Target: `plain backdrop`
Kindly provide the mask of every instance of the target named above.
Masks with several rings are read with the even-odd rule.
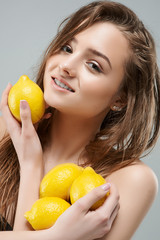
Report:
[[[13,84],[18,80],[21,75],[26,74],[33,80],[43,53],[57,31],[57,28],[61,21],[71,13],[83,5],[93,1],[81,0],[6,0],[0,0],[0,76],[0,97],[8,82]],[[156,42],[158,58],[160,60],[160,29],[159,25],[160,21],[160,0],[120,0],[120,2],[128,6],[138,14],[138,15],[152,34]],[[160,240],[160,194],[158,193],[157,197],[149,212],[132,239],[135,240]],[[153,151],[146,157],[142,160],[154,170],[154,171],[160,181],[160,165],[159,161],[160,157],[160,141],[159,141]]]

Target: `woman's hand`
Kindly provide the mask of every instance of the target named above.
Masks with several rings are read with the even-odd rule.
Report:
[[[18,156],[19,161],[21,169],[25,168],[26,164],[32,164],[36,163],[37,165],[37,162],[42,160],[42,150],[40,142],[34,126],[33,125],[31,119],[31,114],[30,109],[28,103],[24,100],[23,99],[20,103],[20,108],[21,124],[13,117],[9,109],[8,104],[8,95],[10,90],[12,86],[11,84],[8,84],[7,88],[3,92],[1,101],[0,106],[4,120],[5,120],[7,128],[7,130],[11,138]]]
[[[43,173],[43,157],[41,144],[35,128],[32,123],[31,118],[31,114],[29,106],[26,101],[22,100],[20,104],[20,110],[21,124],[13,117],[9,109],[8,104],[8,95],[11,88],[11,84],[8,85],[4,92],[3,91],[0,107],[4,119],[6,123],[7,130],[11,138],[17,154],[20,166],[20,178],[19,191],[16,212],[14,224],[14,230],[28,230],[30,229],[26,220],[24,217],[24,213],[30,209],[33,204],[39,197],[39,186],[42,179]]]
[[[45,238],[51,240],[51,239],[62,240],[62,239],[69,240],[91,240],[103,237],[103,236],[109,232],[116,217],[118,213],[119,207],[119,195],[117,189],[114,184],[111,185],[108,183],[96,188],[83,197],[77,201],[60,216],[56,222],[53,227],[47,230],[49,238]],[[105,196],[106,192],[110,190],[110,194],[103,205],[94,211],[90,211],[91,206],[98,200]],[[56,239],[52,237],[56,235]],[[52,235],[53,233],[54,231],[54,235]]]

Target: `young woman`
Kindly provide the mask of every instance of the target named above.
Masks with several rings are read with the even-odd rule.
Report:
[[[133,12],[122,4],[105,1],[97,1],[83,7],[69,18],[62,24],[58,34],[48,48],[46,52],[37,76],[37,84],[42,88],[47,108],[44,117],[35,128],[31,122],[29,106],[26,101],[22,100],[20,106],[22,124],[21,125],[12,117],[7,104],[7,100],[11,85],[10,83],[3,93],[0,105],[3,117],[1,131],[0,156],[0,185],[1,195],[0,199],[1,207],[1,221],[10,223],[14,231],[10,232],[5,231],[0,233],[4,240],[9,239],[52,239],[89,240],[98,238],[108,240],[126,240],[130,239],[150,207],[155,197],[157,190],[157,180],[151,169],[139,160],[141,155],[154,145],[158,137],[160,118],[160,78],[156,60],[155,45],[152,37],[143,24]],[[38,192],[41,179],[49,170],[58,164],[72,162],[84,166],[91,166],[111,183],[95,189],[72,205],[57,221],[52,228],[40,231],[32,231],[24,218],[24,214],[39,197]],[[110,194],[103,206],[95,211],[89,211],[91,205],[105,195],[110,187]]]

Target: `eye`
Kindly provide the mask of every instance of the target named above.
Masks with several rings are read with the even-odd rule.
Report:
[[[90,68],[95,71],[101,73],[102,71],[100,67],[98,66],[99,65],[93,62],[89,62],[87,63]]]
[[[72,49],[69,45],[65,45],[63,46],[62,46],[61,50],[68,53],[72,53]]]

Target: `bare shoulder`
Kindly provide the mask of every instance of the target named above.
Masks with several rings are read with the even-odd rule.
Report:
[[[108,179],[116,185],[119,191],[120,197],[120,209],[118,215],[112,228],[110,232],[104,240],[110,240],[114,239],[125,240],[131,239],[131,238],[150,208],[154,200],[157,193],[158,187],[158,183],[157,178],[155,174],[150,167],[149,167],[140,161],[133,165],[128,166],[118,170],[111,174],[107,179]]]
[[[151,168],[140,161],[137,164],[131,165],[123,168],[111,174],[109,177],[111,179],[121,188],[120,186],[127,187],[132,187],[132,189],[135,188],[141,190],[142,190],[143,194],[145,192],[149,194],[151,198],[155,199],[154,198],[157,193],[158,189],[158,183],[157,178],[154,172]]]
[[[4,121],[2,116],[0,116],[0,140],[2,140],[4,136],[5,136],[7,132],[6,125]]]

